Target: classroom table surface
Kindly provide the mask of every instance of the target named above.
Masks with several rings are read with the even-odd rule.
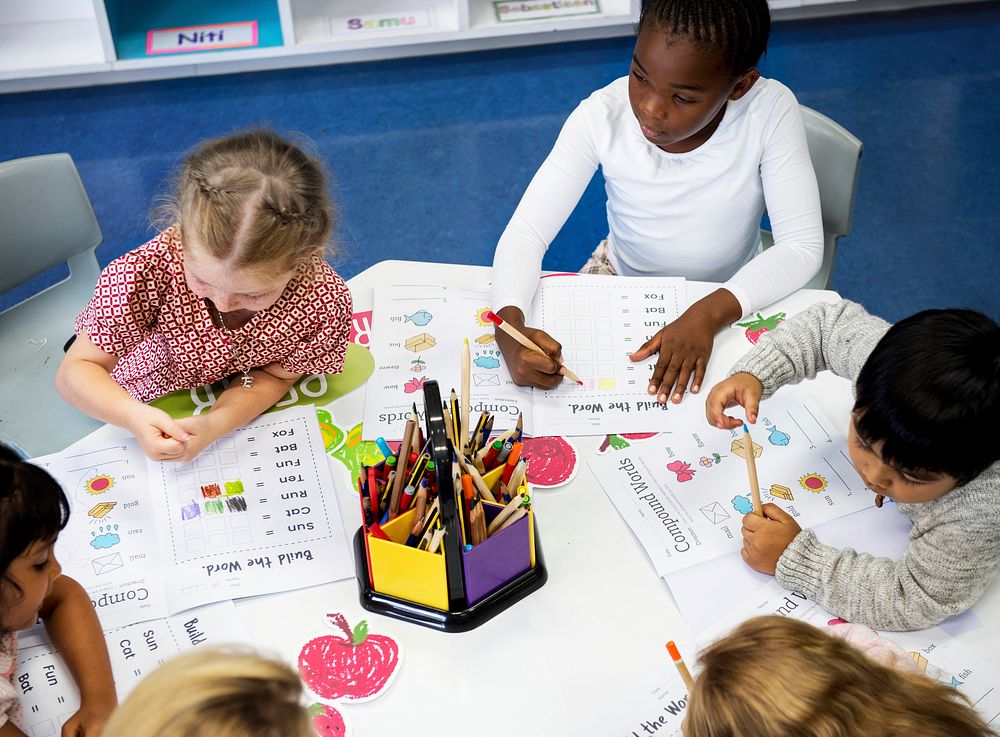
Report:
[[[351,624],[366,618],[371,632],[389,634],[399,642],[402,656],[399,674],[389,689],[371,702],[337,705],[358,737],[406,733],[424,735],[572,735],[594,716],[630,694],[630,677],[639,678],[664,664],[666,639],[691,640],[690,630],[681,617],[667,587],[656,574],[642,548],[586,466],[604,437],[572,438],[580,463],[574,480],[559,489],[538,491],[533,499],[548,577],[545,585],[473,631],[447,634],[368,612],[361,607],[354,578],[301,590],[237,601],[238,610],[260,649],[293,663],[304,641],[325,632],[324,621],[328,612],[342,612]],[[371,309],[373,286],[396,284],[443,284],[488,289],[491,271],[486,267],[386,260],[349,279],[356,314]],[[996,666],[1000,666],[1000,587],[995,582],[974,609],[984,626],[961,634],[958,639]],[[827,373],[802,385],[845,437],[852,400],[851,383]],[[724,329],[717,337],[702,392],[683,400],[700,402],[714,383],[724,378],[731,364],[750,347],[742,329]],[[362,419],[364,388],[338,399],[329,407],[338,425],[350,427]],[[833,291],[802,290],[777,303],[773,311],[799,312],[813,302],[839,299]],[[356,493],[342,486],[336,492],[349,537],[360,522]],[[716,284],[688,281],[688,301],[693,301],[717,288]],[[706,586],[725,585],[718,581],[705,581]]]

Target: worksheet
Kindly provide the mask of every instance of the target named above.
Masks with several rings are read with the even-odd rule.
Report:
[[[232,602],[228,601],[192,610],[184,614],[105,631],[119,702],[125,698],[143,677],[172,656],[205,644],[239,643],[250,645],[252,641]],[[19,663],[16,678],[24,713],[23,731],[30,737],[59,737],[62,724],[80,707],[79,693],[62,658],[48,640],[44,630],[40,626],[19,636]]]
[[[661,576],[738,551],[742,547],[741,519],[753,509],[746,460],[747,447],[742,430],[720,430],[706,424],[703,405],[686,401],[676,412],[681,430],[671,431],[622,451],[594,458],[589,464],[602,487],[643,546],[654,567]],[[762,500],[779,505],[804,528],[872,506],[873,498],[850,463],[846,443],[804,390],[791,386],[761,404],[758,421],[750,433]]]
[[[71,499],[71,520],[57,542],[57,553],[66,573],[86,587],[105,629],[165,616],[208,603],[299,588],[353,576],[353,563],[313,406],[300,406],[261,416],[247,426],[213,443],[191,463],[158,463],[147,460],[137,441],[124,433],[114,439],[77,443],[68,451],[34,460],[57,478]]]
[[[369,382],[365,405],[364,438],[398,440],[414,402],[422,418],[422,386],[427,379],[437,380],[443,399],[461,388],[461,357],[465,340],[469,341],[471,414],[476,417],[484,408],[496,416],[495,429],[506,429],[522,414],[526,434],[537,436],[659,431],[673,406],[660,405],[645,392],[657,357],[634,364],[628,357],[665,324],[677,318],[688,305],[684,278],[629,278],[577,275],[542,277],[528,321],[561,341],[565,365],[581,378],[583,385],[567,380],[550,392],[515,386],[494,338],[494,326],[484,316],[491,308],[491,292],[454,287],[399,284],[375,287],[371,349],[376,361],[375,374]]]
[[[1000,724],[1000,673],[938,627],[912,632],[879,632],[880,636],[901,646],[927,676],[959,690],[967,696],[986,721],[995,727]],[[720,620],[699,639],[702,647],[722,637],[743,621],[762,615],[776,615],[794,618],[822,628],[842,626],[843,620],[833,616],[803,594],[786,590],[772,579],[741,605]]]
[[[630,677],[629,696],[618,701],[601,713],[589,719],[585,728],[575,733],[574,737],[647,737],[654,734],[660,737],[681,737],[681,725],[684,719],[688,703],[687,690],[676,668],[663,652],[666,664],[638,678]]]

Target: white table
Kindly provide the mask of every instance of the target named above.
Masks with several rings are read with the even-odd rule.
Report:
[[[395,635],[403,651],[402,667],[394,684],[383,696],[364,704],[339,706],[357,737],[388,736],[403,733],[423,735],[573,735],[590,717],[630,693],[630,673],[640,677],[664,663],[664,640],[684,638],[690,633],[642,550],[587,468],[581,468],[574,481],[559,490],[535,494],[535,506],[548,575],[545,586],[469,633],[447,634],[366,612],[359,605],[357,583],[352,579],[288,593],[239,601],[237,607],[261,648],[293,663],[304,641],[325,631],[325,613],[342,611],[351,623],[367,618],[371,632]],[[394,261],[379,263],[349,281],[357,312],[371,309],[373,285],[396,283],[458,284],[485,289],[491,276],[489,268]],[[1000,586],[994,584],[975,610],[986,625],[959,638],[994,664],[1000,664],[1000,634],[996,625],[1000,611]],[[803,385],[841,432],[845,433],[852,400],[849,382],[827,374]],[[702,393],[684,400],[697,401],[750,346],[739,329],[726,329],[718,336]],[[331,405],[338,425],[349,428],[363,416],[364,390],[356,390]],[[772,311],[799,312],[814,301],[838,299],[834,292],[804,290],[777,304]],[[350,536],[359,522],[357,497],[342,488],[338,501]],[[601,437],[574,438],[582,466],[594,455]],[[691,301],[715,289],[715,284],[687,282]]]

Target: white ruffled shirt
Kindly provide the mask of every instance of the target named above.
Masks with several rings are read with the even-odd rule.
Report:
[[[688,154],[667,153],[645,139],[628,102],[627,76],[593,93],[569,116],[549,156],[535,174],[498,243],[493,263],[493,307],[515,306],[527,313],[540,276],[542,259],[548,247],[569,216],[599,165],[606,180],[609,258],[617,273],[624,276],[681,276],[695,280],[720,282],[736,296],[745,316],[803,286],[821,267],[823,251],[823,232],[819,197],[798,103],[789,89],[777,81],[761,77],[741,99],[728,102],[721,122],[709,140]],[[766,203],[775,245],[761,253],[759,226]]]

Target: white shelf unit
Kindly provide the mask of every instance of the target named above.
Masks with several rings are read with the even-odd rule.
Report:
[[[567,15],[499,22],[492,0],[274,0],[280,22],[281,45],[117,59],[112,29],[103,0],[0,0],[0,93],[257,70],[286,68],[456,52],[632,34],[638,16],[640,0],[598,0],[600,13]],[[790,18],[947,4],[950,0],[770,0],[776,20]],[[168,7],[173,0],[123,0],[155,9]],[[518,5],[540,6],[547,0],[518,0]]]

